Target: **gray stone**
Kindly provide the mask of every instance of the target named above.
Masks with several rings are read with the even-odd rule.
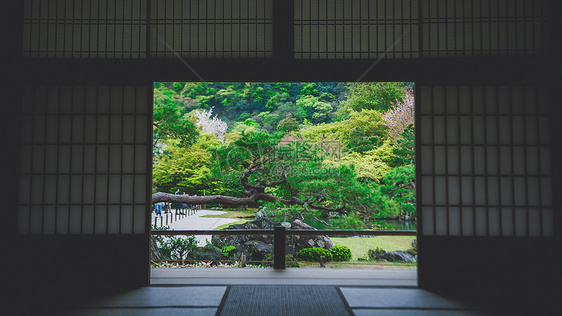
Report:
[[[258,221],[263,219],[267,219],[270,214],[270,212],[266,207],[262,207],[256,214],[255,217],[255,221]]]
[[[407,252],[403,251],[399,251],[385,252],[384,251],[376,258],[379,260],[385,260],[391,262],[416,263],[416,257]]]
[[[273,253],[274,249],[274,247],[272,244],[268,244],[261,241],[253,240],[246,242],[242,245],[249,247],[253,247],[254,252],[263,253]]]
[[[242,254],[246,254],[248,260],[262,260],[266,254],[273,253],[273,248],[274,240],[273,235],[234,235],[232,236],[213,236],[211,240],[213,244],[221,248],[230,245],[237,247],[233,256],[238,259]],[[297,236],[286,236],[285,245],[287,255],[296,256],[301,249],[312,247],[320,247],[329,250],[333,247],[333,243],[328,237],[323,235],[313,236]],[[259,215],[260,219],[230,226],[226,229],[230,230],[259,229],[271,229],[279,224]],[[291,223],[285,222],[280,224],[287,228],[305,230],[317,230],[299,220],[296,220]]]
[[[211,244],[208,244],[204,247],[200,247],[196,250],[191,253],[190,254],[190,259],[200,260],[203,261],[220,260],[224,260],[225,258],[221,250],[217,247]]]
[[[294,237],[295,251],[298,253],[302,248],[318,247],[326,249],[331,251],[334,244],[328,237],[324,235],[310,236],[298,236],[298,235]],[[305,223],[298,219],[295,219],[291,224],[292,229],[301,230],[318,230]]]

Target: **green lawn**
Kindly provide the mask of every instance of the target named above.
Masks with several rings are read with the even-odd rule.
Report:
[[[242,220],[238,220],[238,221],[226,224],[217,227],[213,230],[220,230],[229,227],[231,225],[238,224],[242,224],[250,220],[244,219],[240,219]]]
[[[201,217],[214,218],[235,218],[254,219],[256,214],[257,210],[253,209],[241,210],[235,210],[223,209],[222,211],[227,212],[219,215],[205,215]]]
[[[218,215],[205,215],[201,217],[210,218],[227,218],[238,219],[238,221],[227,224],[221,225],[213,230],[218,230],[226,228],[231,225],[236,224],[242,224],[255,218],[255,214],[257,211],[257,209],[248,208],[247,210],[237,210],[239,209],[234,210],[226,209],[221,210],[225,212],[225,213]]]
[[[411,241],[416,238],[413,236],[378,236],[371,238],[330,238],[334,243],[349,247],[352,253],[352,261],[357,261],[358,256],[367,259],[367,251],[370,249],[374,249],[378,247],[386,251],[390,251],[401,250],[405,251],[411,248]]]

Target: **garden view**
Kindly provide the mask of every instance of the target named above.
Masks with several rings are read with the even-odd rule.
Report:
[[[416,213],[415,200],[414,91],[412,82],[353,83],[257,83],[158,82],[154,84],[153,159],[153,203],[191,218],[194,209],[215,212],[201,217],[231,219],[228,223],[213,229],[267,228],[258,219],[274,222],[284,222],[292,228],[311,226],[318,229],[373,230],[416,230]],[[375,260],[386,251],[402,250],[413,252],[412,236],[380,236],[375,238],[328,238],[314,241],[316,248],[327,248],[333,254],[344,251],[346,260]],[[197,248],[197,238],[157,237],[160,259],[190,259],[199,251],[199,258],[210,251]],[[241,240],[239,236],[214,236],[206,248],[219,248],[224,259],[239,260],[240,256],[267,244],[266,240]],[[292,258],[307,261],[311,247],[295,244]],[[170,229],[169,225],[159,225],[155,219],[153,229]],[[184,244],[185,252],[172,242]],[[268,260],[263,254],[257,260]]]

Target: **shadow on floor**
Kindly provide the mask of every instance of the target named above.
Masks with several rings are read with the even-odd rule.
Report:
[[[289,269],[285,270],[263,269],[202,269],[152,269],[152,285],[74,304],[68,302],[65,307],[57,309],[53,315],[75,315],[82,316],[105,315],[165,315],[169,316],[180,315],[242,315],[246,316],[259,315],[275,316],[280,315],[414,315],[493,315],[481,309],[417,288],[417,269],[384,269],[378,270],[356,269]]]

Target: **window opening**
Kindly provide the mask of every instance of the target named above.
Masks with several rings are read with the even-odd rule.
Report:
[[[412,82],[327,83],[315,82],[155,82],[154,87],[153,155],[152,260],[152,267],[213,265],[273,266],[273,226],[282,225],[289,231],[315,229],[328,231],[339,236],[308,236],[289,233],[286,238],[286,266],[372,267],[383,262],[399,262],[403,265],[415,267],[417,246],[415,239],[417,215],[415,197],[415,116],[414,87]],[[270,234],[229,235],[217,231],[224,230],[271,230]],[[213,231],[216,235],[182,234],[182,231]],[[379,233],[393,236],[371,237]]]

